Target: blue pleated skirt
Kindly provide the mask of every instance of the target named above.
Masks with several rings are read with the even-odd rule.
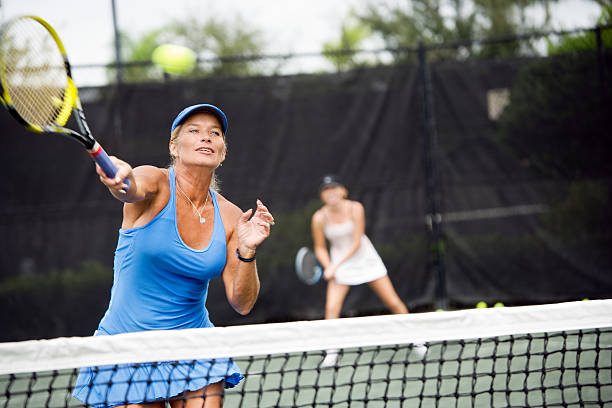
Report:
[[[81,369],[75,385],[73,396],[85,404],[96,407],[111,407],[119,405],[150,402],[169,399],[187,391],[194,391],[220,381],[225,381],[225,388],[230,388],[236,385],[244,378],[236,364],[231,359],[223,358],[210,360],[187,360],[168,362],[110,365],[94,367],[86,367]]]

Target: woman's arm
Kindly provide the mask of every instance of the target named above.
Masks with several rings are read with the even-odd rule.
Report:
[[[319,262],[325,271],[331,265],[331,261],[329,253],[327,248],[326,241],[324,233],[324,227],[323,216],[320,210],[314,213],[311,222],[311,228],[313,240],[313,248],[316,256]]]
[[[162,170],[153,166],[141,166],[134,169],[127,163],[111,155],[110,158],[117,168],[117,172],[115,178],[108,178],[97,163],[96,166],[96,171],[100,177],[100,181],[107,187],[112,195],[117,199],[125,203],[133,203],[149,199],[158,191],[160,179],[162,178]],[[123,182],[128,179],[130,183],[129,189],[126,189],[127,185]]]
[[[234,310],[243,315],[248,314],[252,309],[258,296],[260,284],[255,260],[249,262],[239,259],[238,255],[244,259],[251,259],[255,257],[256,249],[270,234],[270,225],[274,223],[274,218],[260,200],[257,200],[257,208],[253,214],[252,208],[243,213],[238,207],[225,200],[225,212],[235,221],[227,243],[227,262],[222,274],[227,298]]]
[[[98,165],[96,169],[101,181],[109,190],[114,197],[124,203],[122,229],[128,229],[136,226],[143,225],[150,220],[150,209],[163,204],[159,204],[159,200],[165,200],[164,196],[159,194],[164,187],[168,185],[167,170],[158,168],[153,166],[142,166],[132,169],[130,165],[112,156],[111,159],[118,169],[117,176],[113,179],[109,179]],[[125,189],[126,185],[122,181],[126,179],[130,179],[130,186],[129,191]],[[158,203],[155,204],[158,197]]]

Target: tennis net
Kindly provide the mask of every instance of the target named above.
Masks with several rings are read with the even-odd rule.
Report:
[[[237,386],[223,390],[224,407],[547,407],[592,407],[612,406],[612,299],[546,305],[482,309],[402,315],[394,315],[184,330],[144,332],[82,338],[62,338],[0,344],[0,407],[74,407],[87,405],[71,396],[80,367],[92,367],[91,383],[104,390],[84,392],[86,403],[99,406],[119,405],[136,397],[146,402],[154,389],[166,389],[168,401],[178,398],[173,391],[198,382],[202,372],[213,377],[210,367],[233,360],[245,377]],[[146,378],[119,374],[125,365],[147,370]],[[156,371],[162,364],[171,364],[170,371]],[[208,362],[208,371],[195,369]]]

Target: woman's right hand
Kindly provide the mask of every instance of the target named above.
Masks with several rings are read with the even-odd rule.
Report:
[[[333,265],[330,265],[329,267],[325,269],[323,275],[324,279],[329,281],[330,280],[334,279],[337,266]]]
[[[109,156],[110,159],[117,168],[117,172],[114,178],[109,178],[104,172],[98,164],[96,164],[96,171],[99,176],[100,180],[110,191],[114,196],[120,199],[126,196],[128,191],[128,185],[123,181],[129,179],[131,187],[134,183],[132,171],[132,167],[127,163],[114,156]]]

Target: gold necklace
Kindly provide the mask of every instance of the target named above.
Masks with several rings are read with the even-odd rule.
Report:
[[[206,220],[201,214],[197,207],[195,205],[186,194],[187,193],[184,193],[179,184],[177,180],[176,185],[179,191],[189,202],[192,206],[196,213],[198,214],[200,223],[203,224],[207,221]],[[204,204],[202,208],[203,209],[206,207],[208,200],[209,195],[207,191],[206,199]]]

